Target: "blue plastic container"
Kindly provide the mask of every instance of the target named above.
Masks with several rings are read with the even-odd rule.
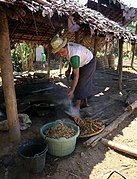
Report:
[[[57,120],[57,121],[45,124],[45,125],[40,128],[40,133],[41,135],[45,140],[48,146],[48,152],[52,155],[62,157],[60,156],[65,156],[70,154],[74,151],[76,144],[76,142],[77,138],[80,133],[80,131],[79,126],[77,126],[74,124],[70,122],[64,122],[64,124],[68,126],[73,128],[76,132],[77,133],[73,136],[69,138],[62,137],[62,138],[57,139],[46,137],[45,134],[44,134],[47,129],[51,127],[56,125],[61,122],[61,120]]]

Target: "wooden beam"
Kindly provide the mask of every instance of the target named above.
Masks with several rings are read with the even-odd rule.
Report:
[[[10,17],[12,19],[18,20],[18,15],[15,13],[16,12],[11,9],[4,6],[0,6],[0,10],[7,13],[5,14]]]
[[[108,140],[104,138],[102,138],[101,142],[105,145],[112,148],[122,152],[126,154],[130,154],[129,155],[137,157],[137,149],[129,147],[130,146],[123,145],[119,143],[109,140]]]
[[[106,127],[102,132],[97,135],[92,137],[86,141],[85,140],[84,145],[88,146],[92,146],[92,147],[96,146],[97,142],[99,141],[104,137],[110,133],[119,126],[119,124],[123,122],[129,115],[131,115],[135,108],[136,110],[137,106],[137,101],[134,102],[130,105],[128,107],[125,112],[116,119],[110,124],[107,126]]]
[[[123,41],[124,43],[123,39],[119,39],[119,53],[118,66],[118,88],[119,92],[122,92],[122,73],[123,61],[122,57],[123,59]]]
[[[20,140],[20,129],[17,111],[17,107],[15,91],[14,85],[13,72],[13,68],[11,58],[10,43],[9,39],[9,35],[8,22],[6,14],[4,12],[0,11],[0,51],[0,65],[1,69],[2,81],[3,88],[5,101],[6,107],[7,119],[8,121],[10,138],[12,142],[19,142]]]
[[[24,17],[26,14],[26,13],[22,8],[17,6],[10,7],[4,6],[6,5],[1,5],[0,8],[3,12],[5,12],[7,16],[8,16],[12,19],[14,19],[18,20],[20,18],[21,20],[23,16]]]
[[[12,40],[12,37],[15,31],[19,26],[19,22],[18,22],[12,31],[10,37]]]
[[[45,35],[46,37],[47,32],[51,29],[49,28],[47,28],[39,40],[41,42],[44,37]]]

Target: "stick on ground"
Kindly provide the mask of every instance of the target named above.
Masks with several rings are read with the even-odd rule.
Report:
[[[130,155],[133,156],[137,157],[137,149],[129,147],[125,145],[120,144],[116,142],[114,142],[110,140],[108,140],[104,138],[102,138],[101,141],[104,145],[105,143],[105,145],[117,150]]]

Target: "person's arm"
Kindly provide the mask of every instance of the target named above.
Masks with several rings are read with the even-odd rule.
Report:
[[[74,77],[73,84],[71,90],[68,94],[68,95],[70,98],[73,94],[77,85],[79,78],[79,73],[80,61],[80,57],[78,56],[73,56],[70,61],[71,61],[71,62],[73,69]]]
[[[79,68],[73,70],[74,74],[74,78],[73,83],[71,90],[68,94],[68,95],[70,98],[73,94],[77,85],[79,77]]]

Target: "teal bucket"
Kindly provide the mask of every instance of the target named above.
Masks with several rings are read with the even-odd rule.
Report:
[[[80,133],[80,131],[79,126],[77,126],[74,124],[70,122],[62,122],[66,125],[73,128],[76,132],[77,133],[73,136],[69,138],[67,138],[63,137],[58,139],[50,138],[45,136],[45,131],[49,128],[56,125],[61,122],[61,120],[57,120],[57,121],[45,124],[45,125],[40,128],[40,134],[46,142],[48,146],[48,152],[52,155],[61,157],[64,156],[71,154],[75,149],[76,143],[77,138]]]
[[[19,154],[23,160],[24,165],[26,169],[30,172],[37,173],[42,172],[42,170],[43,170],[45,166],[46,154],[48,149],[47,145],[44,141],[40,140],[32,139],[30,139],[28,140],[24,143],[19,146],[18,151]]]

